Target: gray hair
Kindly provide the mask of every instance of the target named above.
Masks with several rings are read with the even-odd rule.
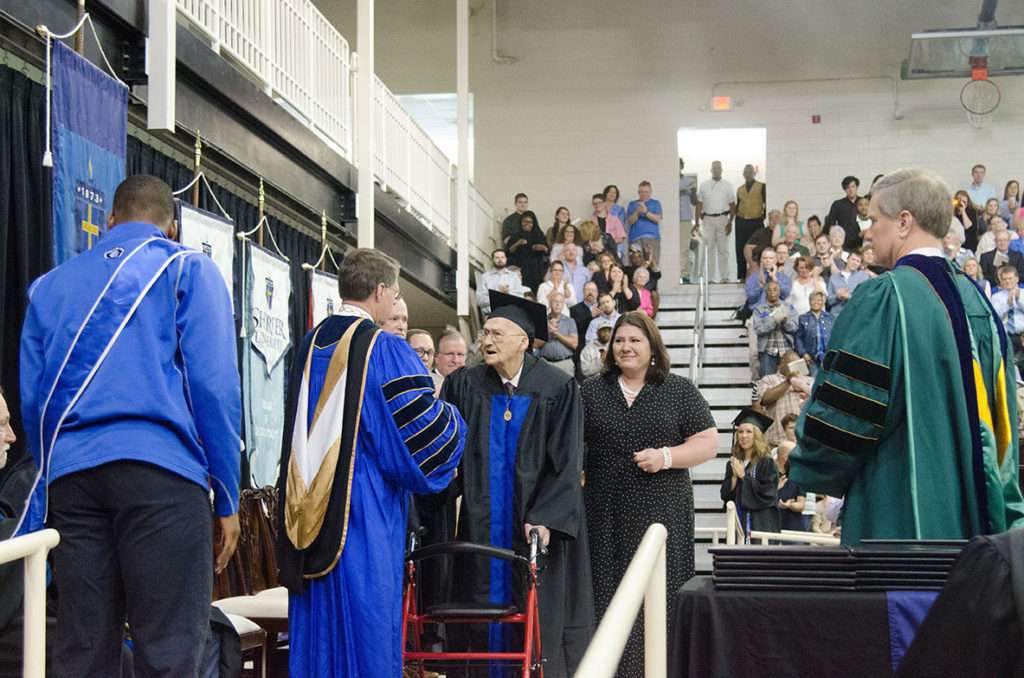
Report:
[[[958,241],[961,247],[965,241],[965,231],[961,223],[955,218],[953,218],[950,224],[946,235],[952,234]]]
[[[397,285],[400,267],[397,261],[391,257],[375,249],[357,248],[346,253],[338,272],[339,292],[342,300],[363,301],[372,296],[379,285],[383,284],[389,287]]]
[[[437,344],[440,348],[441,343],[450,340],[456,340],[460,341],[465,345],[469,346],[463,335],[456,329],[449,328],[442,332],[438,338]]]
[[[837,224],[830,227],[828,234],[830,239],[833,236],[840,233],[845,237],[846,233],[844,228]]]
[[[951,193],[947,185],[938,175],[924,169],[900,169],[885,175],[874,184],[872,192],[877,198],[878,209],[889,218],[895,218],[903,211],[909,212],[923,230],[938,238],[942,238],[949,229],[952,212]]]

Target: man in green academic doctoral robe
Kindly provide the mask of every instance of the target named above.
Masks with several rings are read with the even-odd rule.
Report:
[[[942,257],[941,240],[951,221],[950,191],[939,177],[922,170],[900,170],[882,177],[873,187],[869,211],[872,240],[879,263],[893,269],[860,286],[836,321],[822,366],[797,426],[798,447],[790,456],[790,479],[804,490],[845,498],[842,521],[842,543],[852,545],[869,538],[954,539],[1001,532],[1024,523],[1024,505],[1017,477],[1018,454],[1014,364],[1008,338],[986,297],[965,274]]]

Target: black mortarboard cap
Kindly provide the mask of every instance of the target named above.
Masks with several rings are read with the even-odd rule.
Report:
[[[760,429],[763,433],[774,423],[772,418],[758,411],[751,408],[743,408],[732,422],[735,428],[744,423],[751,424]]]
[[[548,341],[548,310],[544,305],[527,299],[499,292],[495,290],[489,290],[490,305],[492,310],[488,318],[504,318],[516,324],[526,333],[530,340],[531,346],[535,338],[544,341]]]

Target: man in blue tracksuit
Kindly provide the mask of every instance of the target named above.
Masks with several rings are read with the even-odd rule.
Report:
[[[174,205],[170,187],[152,176],[132,176],[118,186],[108,221],[109,231],[96,246],[44,275],[29,288],[30,304],[21,337],[21,391],[25,437],[40,472],[18,529],[22,533],[49,525],[62,534],[54,554],[59,600],[54,673],[63,676],[118,676],[125,619],[132,634],[136,676],[195,676],[207,632],[213,573],[212,525],[215,512],[224,534],[216,549],[216,570],[225,567],[238,541],[240,391],[231,301],[213,260],[175,242]]]

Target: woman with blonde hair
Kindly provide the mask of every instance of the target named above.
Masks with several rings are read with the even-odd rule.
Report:
[[[591,220],[585,220],[577,226],[578,232],[583,250],[583,257],[582,262],[586,265],[599,258],[602,252],[611,252],[614,260],[616,247],[615,242],[609,234],[602,232],[598,224]]]
[[[772,243],[776,244],[785,238],[786,227],[792,225],[797,226],[799,233],[799,239],[805,239],[806,233],[803,222],[799,220],[799,204],[794,200],[787,200],[784,204],[781,214],[781,218],[778,225],[772,235]]]
[[[778,470],[770,452],[770,447],[763,434],[773,422],[771,418],[751,408],[744,408],[732,423],[736,426],[731,456],[725,470],[725,475],[719,492],[723,502],[733,501],[736,505],[739,520],[747,542],[752,531],[780,532],[780,521],[778,507]]]
[[[972,255],[965,259],[962,268],[965,274],[985,293],[986,297],[991,298],[992,292],[990,283],[983,276],[978,260]]]

